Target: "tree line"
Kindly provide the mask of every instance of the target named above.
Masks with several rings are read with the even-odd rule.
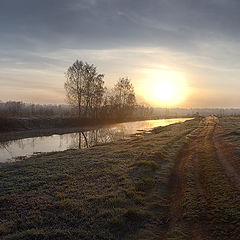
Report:
[[[58,116],[56,117],[72,116],[75,114],[74,110],[67,105],[63,105],[43,104],[36,104],[26,103],[19,101],[13,101],[1,102],[0,100],[0,117],[42,117],[47,116],[45,117]]]
[[[120,119],[139,118],[143,118],[152,115],[152,108],[147,107],[137,104],[134,88],[129,78],[127,77],[119,79],[112,89],[107,89],[104,85],[104,75],[97,72],[96,66],[82,61],[76,60],[68,69],[65,75],[66,81],[64,85],[66,92],[66,97],[68,102],[77,112],[79,118],[85,118],[96,119],[100,118],[122,120]]]

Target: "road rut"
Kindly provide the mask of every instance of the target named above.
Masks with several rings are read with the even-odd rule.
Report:
[[[197,129],[192,132],[187,136],[187,140],[177,156],[175,164],[169,183],[169,196],[168,227],[165,235],[165,239],[239,239],[240,233],[240,167],[235,157],[233,146],[224,139],[223,129],[220,125],[218,118],[214,116],[210,116],[203,119],[200,123]]]

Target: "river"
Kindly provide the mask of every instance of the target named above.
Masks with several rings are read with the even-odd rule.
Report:
[[[59,151],[63,151],[69,149],[80,149],[99,144],[107,143],[115,141],[120,139],[124,139],[129,137],[134,134],[139,134],[144,131],[146,132],[156,127],[161,126],[165,126],[176,123],[185,121],[191,118],[177,118],[175,119],[165,119],[155,120],[139,121],[122,123],[118,124],[114,124],[100,128],[84,132],[84,133],[79,132],[63,134],[60,135],[56,134],[49,136],[34,137],[30,138],[25,138],[17,140],[4,142],[0,143],[0,162],[10,162],[18,160],[23,160],[31,156],[36,154],[50,152]]]

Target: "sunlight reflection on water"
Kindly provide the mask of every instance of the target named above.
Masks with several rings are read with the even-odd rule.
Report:
[[[0,143],[0,162],[5,162],[19,160],[23,159],[30,156],[34,154],[45,152],[63,151],[69,149],[86,148],[86,142],[84,136],[79,132],[65,134],[59,135],[56,134],[49,136],[28,138],[17,140]],[[188,118],[179,118],[177,119],[168,119],[156,120],[140,121],[115,124],[105,127],[89,131],[84,132],[89,146],[93,146],[93,145],[111,142],[128,137],[132,134],[136,134],[139,131],[146,131],[150,130],[155,127],[161,126],[165,126],[171,124],[185,121],[190,119]]]

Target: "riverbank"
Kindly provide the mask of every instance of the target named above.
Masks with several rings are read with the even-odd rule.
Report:
[[[51,129],[70,128],[86,128],[94,126],[102,125],[106,125],[119,123],[136,121],[155,120],[160,118],[152,117],[147,117],[135,118],[131,117],[114,119],[115,118],[107,119],[109,118],[94,119],[82,118],[80,119],[76,117],[4,117],[0,116],[0,134],[9,132],[18,131],[41,130]]]
[[[26,130],[16,131],[0,132],[0,143],[3,142],[11,141],[26,138],[39,137],[46,136],[50,136],[54,134],[60,134],[58,135],[69,133],[79,132],[83,132],[99,128],[104,126],[106,125],[94,125],[96,126],[75,127],[55,128],[38,129]]]
[[[54,134],[60,134],[58,135],[69,133],[80,132],[84,132],[101,128],[109,126],[116,124],[123,123],[138,121],[143,121],[150,120],[148,119],[145,120],[143,119],[138,120],[134,119],[130,119],[129,121],[125,120],[119,121],[113,121],[91,122],[88,124],[87,122],[81,123],[74,123],[72,127],[70,123],[61,127],[48,127],[52,125],[46,124],[46,126],[44,127],[38,127],[35,125],[32,129],[28,128],[23,128],[18,130],[10,131],[0,131],[0,143],[15,140],[26,138],[39,137],[46,136],[50,136]]]
[[[27,160],[13,163],[0,164],[0,239],[98,239],[201,239],[225,239],[237,239],[240,233],[239,193],[235,186],[227,176],[216,155],[213,139],[217,144],[219,135],[216,131],[219,123],[213,119],[201,120],[196,119],[188,121],[154,129],[151,134],[136,136],[127,140],[123,140],[82,150],[71,150],[32,157]]]
[[[94,120],[71,118],[0,118],[0,142],[2,142],[21,139],[22,138],[38,137],[45,136],[49,136],[55,134],[62,134],[75,132],[82,131],[87,131],[109,125],[114,124],[127,122],[138,121],[144,121],[150,119],[133,119],[111,120]]]

